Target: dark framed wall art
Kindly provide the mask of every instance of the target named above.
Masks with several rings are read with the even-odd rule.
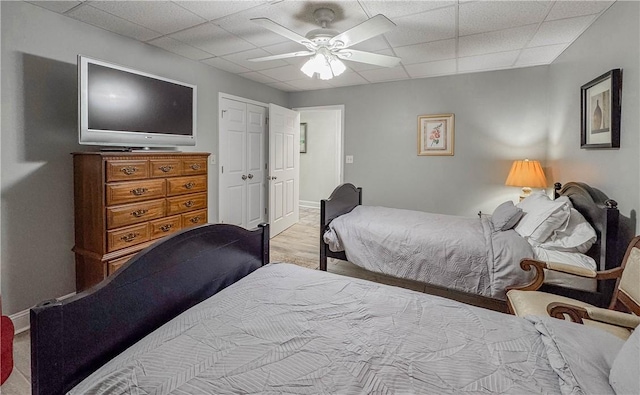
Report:
[[[621,69],[614,69],[581,86],[581,148],[620,148],[621,88]]]
[[[300,123],[300,153],[306,153],[307,151],[307,123]]]

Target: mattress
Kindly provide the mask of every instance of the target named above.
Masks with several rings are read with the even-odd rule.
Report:
[[[579,327],[556,320],[557,324],[519,318],[408,290],[285,264],[272,264],[261,268],[167,323],[99,369],[73,389],[69,394],[183,394],[274,393],[306,394],[329,393],[351,394],[418,393],[458,394],[463,392],[538,393],[579,393],[584,385],[593,386],[596,375],[588,371],[585,378],[575,377],[567,363],[576,358],[563,358],[563,353],[574,353],[578,361],[583,361],[581,350],[567,349],[554,340],[564,325]],[[578,335],[570,332],[570,338],[582,344],[603,343],[615,353],[621,345],[581,327]],[[611,393],[608,383],[598,378],[601,393]]]

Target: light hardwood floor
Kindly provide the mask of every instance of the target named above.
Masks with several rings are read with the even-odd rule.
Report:
[[[319,227],[319,209],[300,208],[300,221],[271,240],[270,253],[270,261],[292,263],[312,269],[318,269],[319,263],[319,242],[320,238]],[[1,387],[1,393],[8,395],[29,395],[31,378],[30,371],[30,344],[29,331],[16,335],[14,342],[14,369],[10,377]],[[425,284],[408,280],[404,280],[367,271],[345,261],[329,259],[328,264],[328,271],[334,273],[378,282],[410,289],[421,292],[425,292]]]

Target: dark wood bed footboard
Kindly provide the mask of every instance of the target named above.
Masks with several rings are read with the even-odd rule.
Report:
[[[266,224],[251,232],[233,225],[211,224],[186,230],[164,239],[142,251],[115,274],[90,289],[64,301],[52,300],[44,302],[31,309],[31,356],[32,394],[37,395],[64,394],[101,366],[133,344],[182,312],[222,290],[267,263],[269,259],[269,228]]]
[[[323,235],[329,224],[334,218],[347,213],[357,206],[362,204],[362,188],[356,187],[352,184],[348,183],[344,183],[337,187],[328,199],[322,199],[320,203],[320,259],[319,270],[327,271],[327,258],[330,257],[347,261],[345,252],[332,252],[324,241]]]

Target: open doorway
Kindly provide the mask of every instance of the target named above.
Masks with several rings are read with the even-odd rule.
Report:
[[[344,119],[344,105],[295,108],[300,114],[301,131],[300,168],[300,179],[299,200],[301,208],[319,209],[321,199],[327,198],[335,188],[343,182],[343,141]]]

